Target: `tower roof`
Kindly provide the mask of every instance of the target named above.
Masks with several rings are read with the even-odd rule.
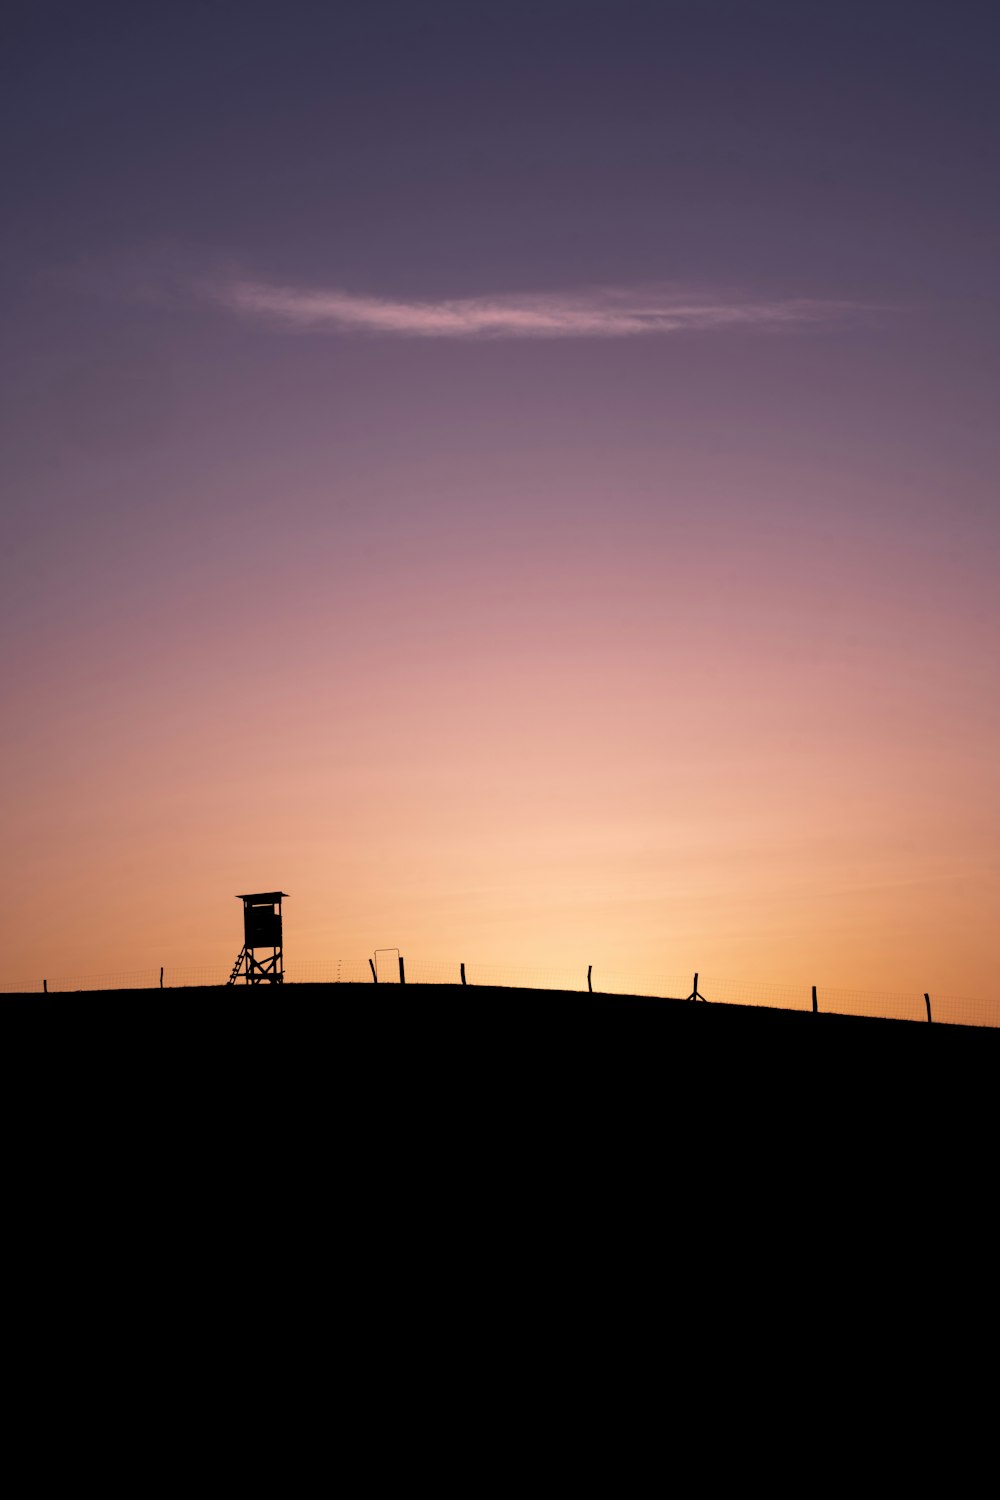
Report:
[[[263,904],[276,902],[283,898],[287,898],[288,894],[280,891],[267,892],[237,895],[236,898],[244,901]]]

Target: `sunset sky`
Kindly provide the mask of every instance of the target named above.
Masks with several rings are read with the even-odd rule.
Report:
[[[997,997],[1000,842],[998,271],[1000,264],[1000,8],[961,0],[560,0],[113,4],[14,4],[1,45],[4,128],[2,415],[3,828],[1,982],[202,965],[226,974],[242,940],[237,892],[284,889],[288,970],[398,946],[410,959],[728,976],[738,980]]]

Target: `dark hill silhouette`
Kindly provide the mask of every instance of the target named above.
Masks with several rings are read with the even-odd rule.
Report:
[[[217,1089],[242,1088],[253,1078],[265,1094],[325,1098],[333,1088],[343,1096],[390,1088],[415,1098],[449,1090],[545,1088],[629,1096],[632,1087],[647,1097],[709,1085],[741,1093],[825,1085],[848,1091],[865,1078],[887,1089],[924,1080],[933,1098],[935,1076],[994,1065],[1000,1052],[998,1029],[644,997],[459,985],[289,984],[0,996],[0,1035],[7,1072],[37,1068],[112,1078],[214,1080]]]
[[[311,1017],[316,1025],[359,1030],[390,1024],[406,1032],[418,1025],[423,1029],[456,1028],[461,1032],[485,1027],[502,1037],[513,1027],[529,1026],[537,1035],[598,1025],[616,1030],[636,1024],[701,1046],[709,1041],[758,1043],[764,1035],[787,1040],[822,1037],[824,1045],[870,1051],[880,1047],[952,1049],[1000,1045],[1000,1028],[981,1027],[769,1007],[707,1002],[694,1004],[685,998],[609,994],[480,985],[303,983],[280,986],[239,984],[158,989],[128,989],[17,993],[0,995],[0,1025],[8,1030],[57,1024],[60,1031],[97,1030],[110,1026],[131,1029],[193,1024],[205,1032],[229,1028],[235,1017],[269,1016],[283,1026],[290,1016]]]
[[[447,1234],[492,1236],[496,1201],[523,1226],[557,1220],[560,1203],[572,1198],[582,1234],[614,1235],[628,1218],[680,1243],[712,1223],[726,1243],[750,1242],[776,1212],[787,1227],[788,1253],[801,1260],[811,1252],[799,1222],[805,1201],[815,1216],[847,1214],[862,1245],[906,1184],[913,1201],[944,1202],[974,1166],[983,1180],[1000,1039],[997,1030],[640,997],[468,986],[285,985],[0,996],[0,1090],[9,1158],[43,1201],[75,1201],[78,1224],[93,1224],[93,1182],[114,1193],[114,1215],[129,1223],[138,1194],[155,1220],[165,1193],[185,1223],[221,1222],[237,1202],[246,1234],[295,1257],[323,1243],[332,1271],[337,1246],[371,1243],[387,1278]]]

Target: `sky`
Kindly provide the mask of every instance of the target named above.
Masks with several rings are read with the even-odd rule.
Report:
[[[1000,882],[998,632],[1000,12],[966,0],[593,0],[96,4],[13,4],[3,25],[0,411],[3,829],[1,982],[199,965],[226,974],[242,940],[237,892],[283,889],[289,977],[391,946],[415,960],[727,976],[738,981],[996,997]]]

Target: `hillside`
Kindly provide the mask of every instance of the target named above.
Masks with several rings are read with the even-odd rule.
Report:
[[[813,1070],[969,1066],[1000,1056],[1000,1030],[634,996],[453,985],[288,984],[281,987],[222,986],[0,996],[0,1030],[7,1059],[90,1060],[102,1069],[115,1058],[131,1061],[141,1057],[150,1068],[192,1068],[208,1059],[250,1069],[279,1066],[313,1076],[353,1059],[354,1077],[369,1067],[405,1074],[418,1066],[429,1076],[441,1076],[451,1067],[478,1069],[483,1076],[509,1070],[522,1076],[538,1067],[616,1068],[647,1076],[662,1068],[687,1071],[736,1069],[778,1074],[785,1065]]]
[[[994,1134],[990,1114],[1000,1047],[998,1030],[596,994],[453,986],[289,985],[278,988],[200,988],[0,997],[0,1072],[8,1138],[40,1184],[54,1176],[72,1193],[84,1192],[93,1173],[128,1184],[170,1181],[174,1193],[195,1189],[207,1206],[236,1188],[252,1201],[265,1182],[270,1197],[316,1198],[315,1213],[347,1191],[383,1215],[382,1193],[404,1196],[419,1217],[422,1183],[451,1181],[456,1195],[483,1190],[488,1176],[513,1172],[537,1194],[558,1193],[568,1173],[580,1182],[643,1177],[651,1204],[682,1177],[695,1195],[737,1172],[747,1193],[762,1173],[797,1196],[811,1173],[814,1195],[833,1172],[848,1192],[845,1175],[877,1194],[880,1183],[931,1173],[940,1192],[954,1170],[980,1158]]]

